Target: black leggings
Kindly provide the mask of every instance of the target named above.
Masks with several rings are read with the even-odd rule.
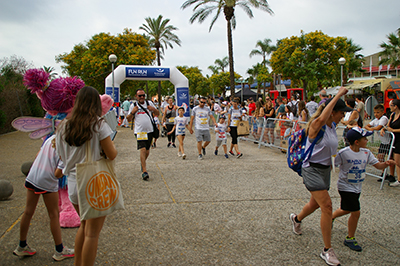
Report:
[[[167,135],[168,137],[168,142],[176,143],[175,142],[175,131],[172,131],[174,132],[169,135]],[[167,130],[167,132],[170,132],[174,126],[173,124],[166,124]]]
[[[238,143],[237,140],[238,136],[237,131],[237,127],[230,127],[230,132],[229,132],[232,138],[232,144],[234,144],[234,145]]]

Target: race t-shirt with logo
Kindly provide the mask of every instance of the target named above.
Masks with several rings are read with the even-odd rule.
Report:
[[[217,142],[218,140],[222,140],[227,139],[226,132],[227,126],[224,122],[223,124],[220,123],[219,122],[215,128],[216,138]]]
[[[152,112],[147,109],[148,105],[147,104],[147,103],[154,108],[156,108],[154,104],[150,101],[146,101],[142,104],[139,104],[144,108],[148,110],[146,111],[150,114],[148,115],[138,104],[137,106],[137,102],[131,105],[130,110],[129,108],[129,113],[131,113],[133,108],[136,106],[139,108],[134,117],[134,133],[138,135],[142,135],[153,132],[153,126],[151,121],[149,115],[152,116]]]
[[[185,130],[187,124],[188,126],[189,119],[186,117],[179,117],[179,116],[174,118],[175,130],[176,135],[185,135]]]
[[[242,115],[242,113],[240,109],[236,109],[232,108],[229,110],[230,118],[230,127],[237,127],[239,125],[240,119]]]
[[[199,106],[197,106],[193,108],[192,112],[192,116],[194,116],[195,124],[195,129],[200,130],[209,130],[209,116],[211,115],[211,111],[209,107],[206,106],[202,108]]]
[[[375,157],[370,150],[364,148],[360,148],[359,152],[354,152],[349,146],[340,150],[337,155],[335,159],[335,165],[340,165],[339,179],[337,185],[338,190],[341,191],[357,193],[361,193],[361,187],[362,183],[365,179],[365,171],[367,164],[373,165],[379,162]]]

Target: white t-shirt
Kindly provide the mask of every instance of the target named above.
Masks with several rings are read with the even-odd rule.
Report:
[[[131,113],[133,108],[137,105],[139,108],[137,112],[135,113],[134,120],[135,125],[134,128],[134,133],[137,134],[141,132],[144,132],[149,133],[153,132],[153,126],[151,120],[149,116],[152,116],[152,112],[147,109],[147,102],[150,104],[148,105],[154,108],[156,108],[152,101],[146,101],[142,104],[140,104],[142,107],[146,109],[149,114],[148,116],[146,112],[136,103],[132,104],[129,110],[129,113]]]
[[[222,140],[227,139],[226,132],[227,126],[224,122],[223,124],[219,123],[218,123],[216,127],[215,126],[216,138],[217,142],[218,140]]]
[[[56,150],[58,154],[63,162],[65,166],[63,170],[63,174],[68,176],[68,179],[76,177],[76,164],[85,162],[86,156],[86,143],[78,147],[74,146],[70,146],[65,140],[65,135],[64,137],[65,130],[66,120],[64,120],[57,129],[56,140]],[[113,133],[111,129],[107,123],[103,119],[100,123],[93,134],[92,138],[90,141],[90,145],[92,153],[92,160],[95,161],[102,159],[100,153],[102,149],[101,148],[100,141],[105,139]]]
[[[219,112],[223,110],[222,109],[219,104],[215,103],[214,104],[214,110],[215,112]]]
[[[174,118],[175,130],[176,135],[184,135],[185,133],[185,129],[189,122],[189,119],[186,117],[180,117],[178,116]]]
[[[389,120],[388,119],[384,114],[379,120],[376,118],[369,123],[370,126],[372,127],[376,127],[380,125],[381,126],[386,126]],[[390,142],[390,134],[389,134],[385,132],[384,136],[382,136],[380,135],[380,131],[377,131],[377,133],[380,139],[382,144],[389,144]]]
[[[63,169],[63,164],[52,145],[52,140],[57,136],[53,135],[45,141],[40,150],[36,158],[33,163],[28,175],[27,174],[26,180],[33,185],[38,188],[50,192],[57,192],[59,187],[58,186],[58,179],[54,176],[56,168]]]
[[[318,104],[316,102],[312,101],[311,101],[306,104],[306,108],[308,109],[310,117],[315,113],[318,108]]]
[[[193,108],[192,112],[192,116],[194,116],[194,119],[195,129],[200,130],[209,130],[209,116],[211,115],[211,111],[209,107],[206,106],[202,108],[199,106],[197,106]]]
[[[379,162],[375,157],[370,150],[364,148],[360,148],[359,152],[354,152],[349,146],[340,150],[337,155],[335,159],[335,165],[340,165],[339,179],[337,185],[339,191],[344,191],[348,192],[361,193],[361,187],[362,183],[365,179],[365,171],[367,164],[373,165]]]
[[[229,111],[230,117],[230,126],[233,127],[237,127],[239,125],[240,119],[242,115],[242,112],[240,108],[238,109],[231,108]]]

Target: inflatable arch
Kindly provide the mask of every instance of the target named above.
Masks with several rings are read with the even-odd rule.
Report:
[[[175,86],[175,90],[176,104],[181,107],[184,102],[189,107],[189,84],[188,80],[176,67],[156,66],[130,65],[119,65],[114,71],[114,87],[112,83],[112,73],[109,74],[105,80],[105,93],[112,97],[114,88],[114,102],[120,102],[120,84],[126,80],[158,80],[162,81],[165,80],[169,80]],[[189,116],[189,109],[188,107],[184,116]]]

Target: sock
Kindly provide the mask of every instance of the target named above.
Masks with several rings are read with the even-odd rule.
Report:
[[[27,246],[27,241],[26,240],[22,241],[20,240],[19,246],[23,248]]]
[[[297,215],[294,219],[296,223],[301,223],[301,221],[298,221],[297,217]]]
[[[324,252],[326,252],[330,249],[328,249],[324,247]]]
[[[56,251],[58,252],[62,252],[63,250],[63,244],[62,243],[60,244],[55,246]]]

